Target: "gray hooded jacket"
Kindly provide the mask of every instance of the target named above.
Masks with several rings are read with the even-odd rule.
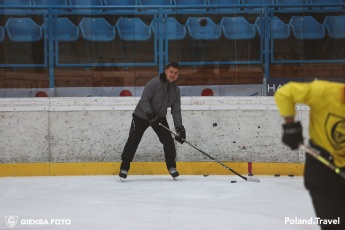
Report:
[[[162,118],[166,117],[168,108],[171,107],[171,112],[173,119],[175,127],[179,127],[182,125],[181,106],[180,88],[174,82],[170,83],[166,80],[166,76],[165,73],[161,73],[159,77],[156,77],[147,82],[141,97],[135,109],[134,114],[139,117],[143,119],[148,120],[147,113],[154,112],[158,118]]]

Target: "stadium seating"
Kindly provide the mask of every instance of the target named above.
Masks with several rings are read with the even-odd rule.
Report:
[[[44,5],[44,6],[51,5],[67,5],[69,4],[69,0],[33,0],[34,5],[39,5],[37,6]]]
[[[235,59],[240,57],[243,53],[247,53],[250,57],[250,52],[252,45],[251,41],[256,35],[256,30],[255,25],[248,22],[244,17],[240,16],[233,17],[223,17],[220,23],[221,28],[225,38],[236,42],[235,45],[230,44],[226,44],[228,56],[233,57],[235,53]],[[235,47],[235,51],[233,51],[234,49]]]
[[[332,58],[337,58],[335,59],[344,58],[345,50],[344,42],[345,40],[345,29],[344,25],[345,21],[345,15],[340,15],[338,16],[326,16],[323,22],[323,23],[330,38],[329,42],[331,42],[331,44],[329,48],[331,49],[331,54]]]
[[[116,35],[115,31],[115,27],[110,24],[105,18],[96,18],[84,17],[81,21],[79,25],[81,32],[82,37],[86,40],[89,41],[111,41],[115,39],[115,35]]]
[[[289,23],[292,29],[295,38],[303,40],[308,39],[312,39],[310,40],[316,39],[320,39],[324,38],[325,34],[325,29],[324,25],[316,21],[314,17],[310,16],[293,16],[290,21]]]
[[[139,4],[138,0],[104,0],[104,4],[108,6],[131,6],[131,8],[125,9],[121,9],[121,11],[130,12],[137,12],[138,10],[138,8],[137,8]],[[106,11],[113,12],[119,11],[119,9],[109,9]]]
[[[57,18],[55,25],[55,31],[56,36],[55,45],[55,49],[57,54],[56,57],[56,63],[59,64],[60,62],[64,62],[66,57],[71,57],[75,52],[71,51],[73,46],[72,42],[77,42],[79,38],[79,27],[73,23],[72,22],[69,18],[65,17],[60,17],[62,18]]]
[[[309,0],[311,4],[331,4],[342,3],[342,0]],[[339,10],[343,8],[340,6],[316,6],[311,8],[318,9],[326,9]]]
[[[336,39],[343,38],[345,38],[345,15],[340,15],[338,16],[326,16],[323,23],[324,24],[329,36]]]
[[[291,10],[295,11],[308,9],[308,6],[309,0],[276,0],[276,2],[277,6],[281,9],[290,10],[291,12]],[[292,5],[290,6],[285,6],[283,7],[279,5],[281,5]]]
[[[0,5],[4,5],[4,13],[7,14],[17,14],[24,15],[32,12],[33,10],[34,9],[24,8],[6,8],[6,6],[14,5],[23,6],[32,6],[33,4],[34,3],[30,0],[1,0],[0,3]]]
[[[186,26],[180,23],[173,17],[170,17],[166,18],[163,24],[163,28],[164,28],[162,33],[165,39],[170,40],[181,40],[185,38],[186,36]],[[154,18],[150,24],[153,31],[153,33],[158,33],[159,30],[158,29],[159,24],[158,23],[158,18]]]
[[[221,35],[221,31],[220,26],[216,24],[208,17],[189,17],[186,23],[186,26],[188,30],[189,34],[193,39],[200,40],[210,40],[219,39]],[[206,24],[207,25],[203,26],[199,23],[203,20],[206,20]]]
[[[231,11],[229,12],[236,10],[240,10],[241,8],[237,6],[238,7],[232,6],[231,8],[231,5],[240,5],[241,3],[241,1],[239,0],[208,0],[208,4],[211,6],[218,6],[214,8],[211,8],[210,10],[219,12],[224,13]]]
[[[42,27],[36,24],[32,19],[27,17],[28,18],[9,18],[6,23],[5,26],[7,34],[11,41],[20,42],[33,42],[41,40],[43,36]]]
[[[1,43],[4,39],[5,35],[5,31],[4,27],[0,26],[0,41]]]
[[[203,12],[207,10],[207,0],[173,0],[175,5],[178,7],[189,6],[195,6],[199,7],[199,8],[185,8],[177,9],[178,12],[189,11],[198,11]],[[200,6],[205,6],[203,7],[200,8]]]
[[[186,25],[189,37],[192,41],[192,45],[189,47],[192,51],[193,57],[193,61],[203,61],[211,57],[205,57],[209,52],[213,50],[219,49],[218,42],[221,36],[221,29],[219,25],[215,23],[208,17],[189,17],[186,22],[185,26]]]
[[[0,0],[2,17],[0,31],[1,46],[5,47],[7,43],[14,48],[16,43],[37,43],[31,47],[39,47],[39,54],[43,46],[47,46],[45,55],[58,59],[60,54],[64,52],[62,47],[70,47],[79,56],[71,58],[70,66],[82,64],[93,66],[91,62],[81,62],[85,46],[93,47],[91,55],[95,55],[93,46],[109,47],[105,57],[109,60],[111,52],[113,59],[109,62],[109,66],[142,65],[141,58],[148,55],[140,49],[145,46],[153,52],[161,68],[161,63],[165,63],[173,51],[181,52],[187,50],[181,57],[191,56],[191,52],[202,54],[208,45],[213,46],[215,58],[209,58],[209,52],[205,57],[217,64],[231,64],[224,54],[223,46],[228,44],[231,49],[241,43],[248,48],[251,44],[265,53],[259,57],[271,54],[280,49],[282,44],[294,46],[296,50],[311,50],[310,46],[319,42],[323,52],[319,59],[310,59],[316,63],[328,61],[331,51],[328,47],[337,42],[338,47],[344,44],[343,16],[344,12],[344,0],[195,0]],[[10,21],[18,21],[31,19],[30,26],[25,26],[20,30],[16,30],[14,26],[9,26]],[[127,59],[130,63],[118,59],[121,55],[121,48],[128,58],[134,52],[142,57],[135,59]],[[200,65],[205,62],[200,61],[190,64],[189,59],[177,58],[184,65]],[[39,6],[40,8],[14,9],[8,5],[33,6]],[[269,36],[263,34],[265,26],[269,27]],[[304,60],[305,54],[300,54],[296,61]],[[53,8],[53,14],[45,10],[48,6]],[[281,57],[296,57],[285,53]],[[164,11],[162,15],[158,8],[169,9]],[[342,6],[333,6],[327,4],[342,4]],[[195,7],[187,10],[186,6]],[[269,21],[262,21],[266,16]],[[316,53],[309,53],[310,58]],[[103,28],[101,24],[93,25],[102,21]],[[252,49],[254,53],[260,53],[256,50]],[[149,5],[151,8],[141,8]],[[8,52],[3,57],[7,58]],[[288,47],[284,51],[289,52]],[[0,65],[5,64],[2,60]]]
[[[79,27],[74,24],[66,17],[61,17],[63,18],[57,18],[56,23],[56,35],[57,41],[74,41],[78,39],[79,37]]]
[[[167,17],[162,23],[163,28],[160,32],[159,27],[158,18],[154,18],[150,24],[152,29],[153,33],[157,35],[161,35],[164,39],[164,49],[165,54],[168,58],[168,60],[179,60],[182,58],[178,56],[183,52],[179,51],[183,49],[181,49],[181,45],[186,37],[187,33],[186,30],[186,26],[177,21],[174,17]]]
[[[220,23],[221,28],[225,37],[226,38],[230,40],[245,40],[252,39],[255,37],[256,33],[255,25],[248,22],[244,17],[240,16],[236,17],[223,17]]]
[[[6,47],[6,50],[9,54],[9,59],[15,63],[24,64],[29,63],[31,64],[44,66],[46,63],[46,55],[47,57],[46,47],[45,43],[39,44],[37,47],[40,51],[35,50],[37,44],[44,40],[42,26],[39,25],[29,17],[17,18],[9,17],[5,25],[6,34],[7,34],[10,41]]]
[[[151,30],[150,26],[146,25],[141,19],[137,17],[135,18],[129,18],[121,17],[116,21],[116,26],[119,36],[122,40],[129,41],[142,41],[149,40],[151,37]]]
[[[138,42],[144,42],[150,40],[152,37],[152,30],[150,26],[145,24],[142,20],[138,17],[131,18],[119,17],[115,25],[120,39],[123,41],[122,52],[126,62],[131,62],[137,59],[137,55],[140,51],[143,47],[144,49],[145,43],[141,44]]]
[[[288,40],[291,34],[290,24],[284,23],[279,17],[275,16],[274,16],[270,18],[269,23],[269,34],[267,37],[269,37],[271,41],[270,44],[270,50],[273,52],[270,52],[271,56],[271,62],[274,63],[275,61],[275,54],[281,55],[284,54],[286,49],[288,49],[285,42],[288,42]],[[265,31],[263,30],[266,26],[262,27],[264,25],[262,20],[265,18],[257,17],[256,22],[255,20],[255,25],[259,34],[261,37],[265,37],[266,36],[261,36]],[[283,41],[275,41],[277,40],[285,40]]]
[[[290,25],[285,23],[279,18],[275,16],[273,16],[270,20],[270,37],[273,39],[286,39],[290,37]],[[261,30],[262,18],[260,17],[258,17],[255,22],[255,25],[260,36],[261,36]]]
[[[69,0],[33,0],[34,5],[41,6],[46,6],[44,7],[51,6],[65,6],[69,5]],[[38,12],[42,14],[46,14],[48,13],[47,9],[36,9],[36,12]],[[68,11],[68,9],[60,9],[58,10]]]
[[[325,56],[322,51],[323,41],[325,37],[325,26],[317,21],[313,16],[292,16],[289,22],[293,35],[294,41],[292,45],[294,47],[294,51],[298,57],[298,59],[304,60],[305,63],[307,59],[308,60],[316,60],[321,59]]]
[[[248,10],[262,10],[263,8],[263,6],[271,4],[275,4],[275,0],[241,0],[241,2],[244,6],[245,9]],[[247,5],[260,5],[260,7],[255,7],[245,6]]]
[[[72,9],[77,12],[81,13],[85,13],[90,14],[94,12],[101,12],[104,10],[100,9],[93,9],[90,7],[97,6],[103,6],[103,0],[69,0],[71,5],[73,6]],[[83,7],[85,8],[80,8]],[[81,7],[78,7],[79,6]]]
[[[139,0],[139,5],[145,6],[150,5],[157,7],[155,8],[162,6],[172,6],[173,4],[173,0]],[[158,11],[155,9],[143,9],[143,11]],[[174,9],[171,8],[169,9],[165,9],[170,11]]]
[[[79,24],[79,26],[81,33],[81,37],[86,41],[82,43],[84,45],[83,50],[84,54],[86,52],[88,59],[85,60],[85,56],[83,57],[86,62],[94,63],[95,64],[99,62],[104,62],[104,59],[110,48],[109,43],[114,41],[116,35],[115,31],[115,27],[108,22],[105,18],[101,17],[84,17]]]

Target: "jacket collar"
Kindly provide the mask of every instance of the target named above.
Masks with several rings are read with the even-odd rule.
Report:
[[[161,81],[162,81],[167,84],[175,83],[177,81],[171,82],[169,83],[166,78],[166,75],[163,71],[160,75],[160,77]]]

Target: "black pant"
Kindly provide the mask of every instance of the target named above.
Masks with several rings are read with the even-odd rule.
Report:
[[[313,157],[307,154],[304,174],[305,186],[309,191],[317,217],[321,219],[325,219],[329,220],[336,219],[340,218],[340,224],[336,224],[332,225],[328,224],[321,225],[322,230],[345,230],[345,180],[330,169],[322,163]],[[321,156],[328,160],[329,153],[328,153],[320,148],[317,149],[321,151]],[[333,162],[331,158],[332,164]]]
[[[133,114],[133,117],[131,125],[128,139],[121,156],[122,163],[120,168],[128,171],[130,167],[130,163],[133,159],[139,144],[145,131],[150,125],[148,121],[140,118]],[[174,142],[170,132],[159,126],[155,126],[157,127],[152,127],[154,131],[157,135],[160,141],[163,145],[163,149],[165,154],[165,159],[167,168],[173,167],[176,168],[176,150]],[[169,128],[166,118],[161,118],[160,121],[165,127]]]

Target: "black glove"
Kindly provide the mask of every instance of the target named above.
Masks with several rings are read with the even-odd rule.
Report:
[[[302,144],[303,144],[302,126],[300,122],[299,121],[297,122],[287,123],[282,125],[283,129],[283,133],[282,142],[291,148],[291,150],[295,150],[298,149],[299,145]]]
[[[146,113],[146,114],[149,120],[150,125],[153,127],[159,126],[160,120],[159,118],[158,120],[158,116],[156,116],[154,112],[150,112]]]
[[[175,141],[176,139],[179,143],[183,144],[185,142],[186,136],[186,131],[183,125],[180,125],[182,126],[176,128],[176,133],[177,131],[178,136],[175,136]]]

